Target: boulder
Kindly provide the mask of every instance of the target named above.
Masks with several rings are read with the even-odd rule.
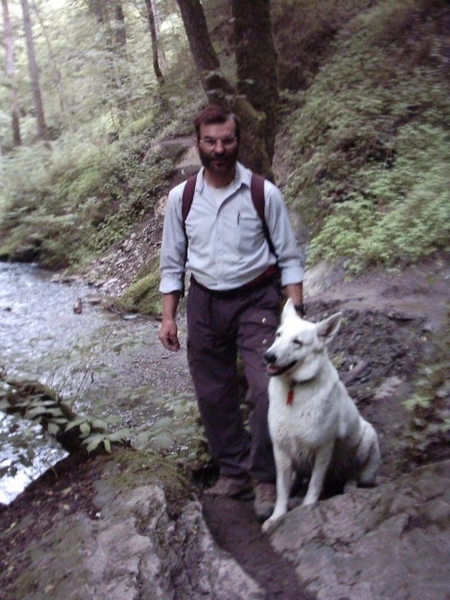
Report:
[[[450,545],[450,460],[422,467],[393,481],[371,489],[358,489],[344,495],[336,496],[313,506],[297,507],[287,514],[270,534],[271,543],[275,551],[291,562],[299,579],[307,584],[307,589],[315,594],[318,600],[441,600],[450,598],[450,573],[449,569]]]

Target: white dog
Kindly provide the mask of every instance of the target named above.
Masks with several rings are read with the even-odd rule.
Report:
[[[294,471],[309,469],[311,476],[303,505],[309,505],[317,502],[322,491],[326,475],[338,476],[347,487],[356,485],[367,486],[375,485],[376,474],[380,463],[380,454],[377,435],[373,427],[361,417],[355,404],[348,394],[327,354],[327,346],[338,330],[341,320],[340,312],[316,324],[300,319],[289,299],[284,308],[275,341],[266,353],[267,371],[270,376],[269,389],[269,428],[273,443],[277,475],[277,497],[273,514],[263,525],[263,531],[268,531],[275,520],[287,512],[290,491]]]

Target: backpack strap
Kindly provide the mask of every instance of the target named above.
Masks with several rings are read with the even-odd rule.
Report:
[[[188,178],[185,186],[183,191],[182,200],[182,211],[183,227],[184,225],[192,204],[195,191],[196,182],[197,178],[196,174]]]
[[[263,231],[271,253],[278,259],[278,257],[271,239],[267,223],[265,217],[265,205],[264,186],[265,178],[252,172],[251,183],[251,196],[254,207],[262,223]]]
[[[196,173],[187,179],[185,186],[183,190],[182,199],[182,216],[183,228],[186,241],[186,247],[184,259],[184,267],[182,275],[182,282],[181,297],[184,297],[185,293],[185,277],[186,269],[185,267],[187,259],[188,245],[188,240],[186,232],[185,223],[187,217],[190,210],[192,204],[195,191],[197,177]]]

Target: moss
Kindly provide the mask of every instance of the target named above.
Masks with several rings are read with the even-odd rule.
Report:
[[[159,273],[155,271],[139,278],[133,283],[129,287],[117,302],[118,308],[131,312],[138,312],[147,315],[157,315],[161,314],[162,307],[161,300],[161,295],[159,291]]]
[[[174,461],[156,454],[151,454],[129,451],[119,449],[115,451],[114,462],[118,464],[121,470],[120,482],[120,489],[123,489],[135,487],[136,481],[144,479],[147,484],[152,483],[160,485],[164,490],[168,502],[174,510],[177,506],[182,506],[189,497],[190,485],[187,479]]]

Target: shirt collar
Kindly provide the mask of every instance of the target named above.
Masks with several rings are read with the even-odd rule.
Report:
[[[238,161],[236,164],[236,170],[235,177],[233,183],[235,186],[235,190],[239,189],[243,184],[250,189],[251,183],[251,171],[245,167]],[[197,181],[197,188],[201,193],[204,189],[205,184],[204,173],[204,167],[201,167]]]

